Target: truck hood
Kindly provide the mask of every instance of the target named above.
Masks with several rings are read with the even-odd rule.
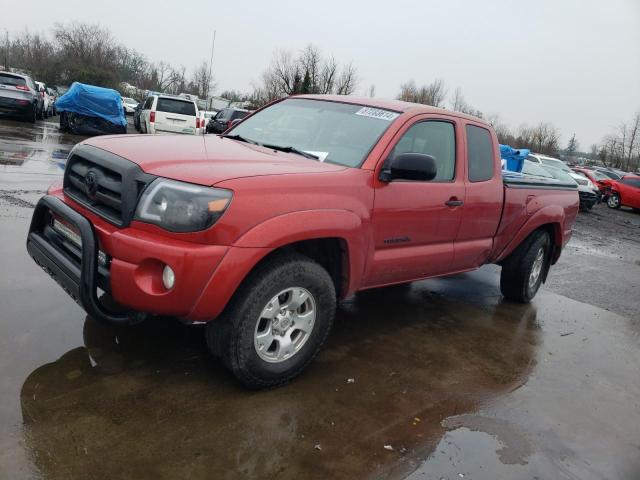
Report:
[[[139,165],[145,172],[154,175],[206,186],[235,178],[270,175],[331,172],[343,170],[347,167],[311,160],[296,154],[286,153],[213,135],[113,135],[115,136],[94,137],[83,142],[127,159]]]

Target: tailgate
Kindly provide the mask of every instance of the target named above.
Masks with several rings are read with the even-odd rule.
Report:
[[[17,89],[13,86],[8,85],[4,85],[0,83],[0,98],[7,98],[15,100],[31,100],[32,96],[30,92],[25,91]]]
[[[155,126],[156,131],[165,131],[175,133],[179,133],[194,134],[196,130],[196,117],[192,116],[166,112],[156,111]]]

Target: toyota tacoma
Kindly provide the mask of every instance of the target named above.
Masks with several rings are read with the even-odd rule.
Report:
[[[271,387],[291,380],[313,360],[330,333],[337,301],[362,290],[470,271],[492,262],[501,266],[500,288],[507,300],[530,302],[569,239],[579,204],[576,184],[502,172],[496,133],[485,121],[471,116],[417,104],[347,96],[302,95],[279,100],[257,111],[222,135],[188,136],[155,136],[133,135],[90,138],[75,146],[69,155],[62,183],[50,189],[36,206],[27,240],[28,252],[95,320],[127,324],[158,315],[173,316],[190,323],[206,323],[207,345],[246,387]]]

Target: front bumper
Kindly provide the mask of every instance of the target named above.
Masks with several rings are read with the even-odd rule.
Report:
[[[190,313],[200,298],[203,291],[209,284],[214,272],[227,252],[228,246],[198,244],[180,240],[135,228],[117,228],[91,212],[77,209],[56,195],[46,195],[37,203],[27,239],[27,251],[92,318],[112,323],[127,323],[144,313],[175,316],[190,320]],[[81,247],[72,251],[66,243],[57,236],[51,225],[53,218],[60,219],[76,231],[81,239]],[[109,293],[115,302],[126,309],[126,313],[114,312],[104,307],[98,298],[98,288]],[[174,287],[168,291],[162,284],[162,270],[166,264],[174,270],[176,282]]]
[[[115,323],[128,323],[131,319],[131,315],[126,313],[118,313],[107,310],[100,302],[98,298],[98,243],[93,226],[87,219],[55,197],[47,195],[41,198],[34,211],[27,239],[27,250],[37,264],[41,266],[76,302],[86,310],[88,314],[97,320]],[[81,261],[79,265],[74,261],[72,256],[66,253],[52,242],[49,221],[51,213],[56,215],[77,229],[82,240]]]
[[[579,192],[580,207],[583,209],[591,209],[597,202],[597,197],[595,193],[587,192],[583,192]]]

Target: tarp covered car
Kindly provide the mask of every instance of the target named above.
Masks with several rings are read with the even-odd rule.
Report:
[[[70,131],[75,134],[94,135],[126,133],[127,121],[123,109],[122,98],[116,90],[74,82],[69,90],[56,100],[56,108],[60,115],[60,130],[65,131]]]

